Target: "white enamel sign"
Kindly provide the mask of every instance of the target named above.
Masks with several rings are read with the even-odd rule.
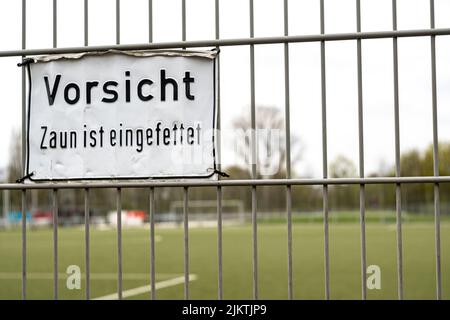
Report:
[[[111,52],[105,53],[39,57],[28,65],[30,83],[28,119],[27,164],[27,173],[32,181],[90,179],[203,178],[213,177],[215,168],[214,143],[216,92],[216,51],[195,52],[191,51],[142,51],[137,52]]]

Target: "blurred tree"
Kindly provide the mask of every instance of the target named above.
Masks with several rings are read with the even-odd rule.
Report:
[[[286,178],[286,159],[287,155],[286,142],[285,121],[284,116],[280,109],[272,106],[257,106],[256,111],[255,126],[257,130],[257,169],[267,164],[267,160],[271,161],[271,166],[277,169],[274,173],[266,174],[260,168],[258,171],[258,176],[262,175],[273,178]],[[251,135],[249,130],[251,129],[251,120],[247,113],[243,113],[233,120],[233,128],[240,131],[237,133],[250,133],[242,135],[236,134],[235,148],[236,154],[244,164],[248,165],[249,171],[251,173]],[[290,139],[290,146],[291,166],[293,171],[295,166],[301,159],[300,152],[304,147],[301,143],[300,138],[291,132]],[[261,154],[266,154],[268,159],[262,159]],[[273,130],[267,132],[271,135],[265,136],[266,130]],[[272,140],[277,138],[278,134],[278,141]]]
[[[256,110],[255,128],[256,126],[257,178],[263,177],[275,179],[286,178],[287,174],[286,161],[287,156],[286,141],[285,119],[283,114],[280,109],[272,106],[258,106]],[[251,120],[247,113],[243,113],[234,119],[233,126],[237,133],[234,140],[236,154],[241,163],[246,164],[246,169],[243,170],[236,166],[231,170],[227,168],[227,171],[233,179],[247,179],[251,178],[251,156],[252,152],[251,137]],[[263,211],[282,211],[285,207],[285,188],[281,186],[263,186],[258,188],[258,210]],[[290,138],[290,152],[291,176],[295,175],[294,171],[297,164],[300,160],[301,151],[303,147],[298,137],[291,133]],[[251,196],[249,192],[242,191],[241,195]],[[251,201],[245,201],[246,205],[251,205]]]
[[[356,168],[353,162],[349,159],[342,155],[339,155],[330,165],[330,176],[334,178],[343,178],[356,177],[357,175]]]
[[[402,184],[402,207],[405,211],[421,213],[434,213],[434,191],[433,184]],[[431,144],[422,152],[415,149],[404,152],[401,155],[400,163],[401,167],[401,176],[433,176],[433,148]],[[371,203],[375,203],[381,208],[392,210],[395,206],[395,189],[386,185],[373,185],[371,188],[370,198]],[[439,174],[443,176],[450,176],[450,143],[446,143],[440,143],[438,147],[439,169]],[[444,214],[450,214],[450,185],[443,182],[440,186],[440,196],[441,212]],[[370,176],[395,176],[395,167],[391,166],[390,170],[381,172],[372,173]]]

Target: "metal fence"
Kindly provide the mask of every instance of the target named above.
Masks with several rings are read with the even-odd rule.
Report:
[[[121,195],[124,188],[148,188],[150,223],[151,298],[155,300],[155,189],[163,187],[183,187],[184,269],[184,297],[189,300],[189,234],[188,193],[190,188],[205,186],[215,187],[217,191],[217,211],[218,299],[223,299],[222,216],[222,188],[237,186],[246,186],[251,188],[253,287],[253,298],[258,300],[258,244],[257,240],[258,226],[257,222],[258,210],[257,187],[262,186],[285,186],[287,229],[286,245],[288,254],[287,267],[288,271],[287,286],[289,299],[293,299],[292,200],[291,188],[295,185],[322,185],[323,203],[323,224],[325,275],[325,298],[330,299],[329,219],[328,191],[329,185],[359,185],[360,217],[361,298],[366,299],[366,237],[365,214],[365,186],[369,184],[387,184],[396,186],[396,217],[398,298],[403,299],[403,270],[401,184],[421,183],[434,184],[435,254],[436,278],[436,298],[441,300],[442,284],[440,231],[440,184],[450,182],[450,176],[439,176],[436,77],[436,35],[450,35],[450,28],[435,28],[435,18],[434,0],[430,0],[430,28],[415,30],[397,30],[397,0],[392,0],[392,31],[361,32],[361,13],[360,0],[355,0],[356,33],[325,33],[324,0],[320,0],[320,34],[306,35],[288,35],[288,0],[279,3],[284,6],[284,35],[275,37],[254,37],[254,0],[249,0],[250,33],[248,38],[230,39],[221,39],[219,29],[219,0],[215,0],[215,40],[186,41],[186,0],[182,0],[182,41],[153,43],[153,32],[152,19],[153,15],[152,0],[148,0],[148,43],[120,45],[120,0],[116,0],[116,45],[89,46],[88,31],[88,0],[84,0],[84,47],[57,48],[57,1],[53,0],[53,48],[26,49],[26,0],[22,0],[22,50],[0,51],[0,57],[23,56],[58,53],[69,53],[115,49],[125,50],[202,47],[248,46],[250,51],[251,128],[255,129],[255,46],[261,44],[284,44],[285,105],[286,155],[287,179],[257,179],[255,131],[252,135],[252,179],[244,180],[195,181],[95,182],[70,183],[66,182],[33,184],[11,183],[0,184],[0,190],[21,190],[22,230],[22,299],[27,298],[27,252],[26,199],[27,191],[33,189],[46,189],[52,191],[53,233],[53,274],[54,298],[58,300],[58,189],[84,189],[85,236],[86,298],[90,300],[90,190],[96,188],[115,188],[117,211],[117,275],[118,299],[122,299],[122,227],[121,214],[122,206]],[[398,37],[430,37],[432,94],[433,148],[433,176],[409,177],[400,176],[399,96],[398,63]],[[318,179],[296,179],[291,177],[290,143],[289,44],[300,42],[320,42],[321,72],[323,178]],[[361,43],[363,39],[391,38],[393,42],[393,58],[395,133],[395,177],[366,177],[364,167],[363,112]],[[329,178],[327,154],[327,107],[325,51],[327,41],[352,40],[357,42],[358,112],[359,142],[359,178]],[[26,68],[22,68],[22,163],[25,163],[26,97]],[[217,127],[220,131],[220,98]],[[220,151],[219,147],[218,160],[220,167]],[[220,148],[220,135],[217,142]]]

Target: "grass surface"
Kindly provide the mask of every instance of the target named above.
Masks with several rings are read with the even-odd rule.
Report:
[[[404,287],[406,299],[435,299],[434,223],[430,222],[407,223],[403,224],[404,268]],[[358,223],[330,223],[330,271],[331,299],[359,299],[361,290],[360,251],[360,228]],[[323,227],[321,223],[294,223],[293,228],[294,298],[299,299],[324,299],[324,285]],[[260,299],[287,299],[287,233],[285,224],[261,223],[258,227],[258,272]],[[251,225],[238,227],[223,227],[223,287],[225,299],[252,299],[252,244]],[[217,230],[213,228],[191,228],[189,232],[190,258],[190,273],[197,275],[198,279],[190,283],[190,299],[217,299]],[[367,222],[367,265],[375,264],[381,267],[381,290],[368,290],[368,299],[397,299],[396,248],[396,224]],[[61,299],[83,299],[85,293],[84,270],[84,232],[81,228],[62,228],[58,229],[59,253],[59,295]],[[53,299],[53,280],[52,230],[27,230],[27,298],[32,299]],[[117,292],[117,234],[115,230],[91,230],[91,294],[93,298]],[[147,285],[150,281],[149,231],[145,229],[123,229],[123,286],[125,290]],[[0,231],[0,299],[21,299],[21,234],[19,230]],[[183,275],[183,229],[162,229],[157,226],[156,259],[157,282],[175,278]],[[444,221],[441,226],[443,299],[450,299],[450,222]],[[81,290],[67,290],[66,285],[66,268],[70,265],[79,265],[83,275]],[[156,291],[158,299],[183,299],[183,283]],[[131,297],[133,299],[149,299],[149,292]]]

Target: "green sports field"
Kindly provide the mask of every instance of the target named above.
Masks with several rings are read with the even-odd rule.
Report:
[[[404,252],[404,279],[405,299],[435,299],[434,225],[432,220],[424,221],[405,222],[403,226]],[[319,222],[300,221],[293,223],[294,298],[299,299],[324,299],[323,225]],[[345,222],[331,221],[330,226],[330,263],[331,299],[360,299],[360,228],[357,222]],[[287,230],[285,222],[260,222],[258,226],[258,271],[260,299],[287,299]],[[252,242],[251,225],[237,226],[225,226],[223,232],[223,287],[225,299],[252,299]],[[189,228],[190,259],[190,298],[195,299],[215,299],[217,295],[217,228]],[[392,222],[372,222],[367,222],[367,265],[375,264],[381,267],[381,290],[368,290],[368,299],[395,299],[397,295],[396,256],[396,228]],[[156,278],[161,287],[155,292],[158,299],[183,299],[183,228],[162,229],[156,225]],[[85,293],[84,272],[84,228],[69,228],[59,227],[59,294],[61,299],[82,299]],[[27,298],[32,299],[51,299],[53,295],[53,281],[52,229],[27,230]],[[124,291],[139,288],[130,292],[130,299],[149,299],[150,293],[144,287],[150,283],[150,252],[149,229],[123,229],[123,281]],[[100,230],[91,228],[91,294],[94,299],[117,293],[117,234],[115,230]],[[0,231],[0,299],[19,299],[21,295],[21,230]],[[441,225],[443,298],[450,299],[450,222],[444,220]],[[69,265],[79,265],[82,272],[81,290],[67,290],[66,285],[66,270]]]

